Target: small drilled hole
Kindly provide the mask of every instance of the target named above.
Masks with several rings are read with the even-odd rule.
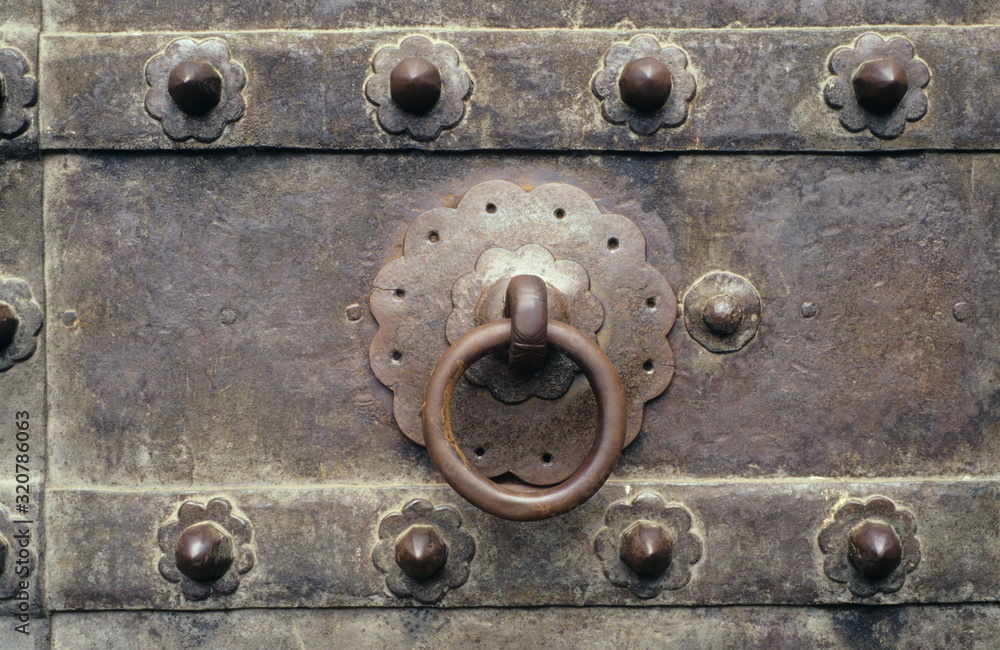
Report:
[[[643,370],[647,373],[652,373],[654,368],[654,364],[651,359],[647,359],[643,365]]]
[[[436,231],[431,231],[426,238],[429,243],[437,243],[440,239],[439,233]]]
[[[564,210],[560,208],[554,211],[554,215],[556,219],[563,219],[566,215],[565,210]]]
[[[401,351],[397,350],[393,350],[390,356],[393,362],[397,362],[401,361],[403,355]]]
[[[647,308],[651,309],[655,309],[657,306],[657,301],[655,297],[649,297],[651,298],[647,298],[646,303]]]
[[[608,249],[615,250],[619,248],[619,240],[613,237],[608,239],[607,244]]]
[[[477,458],[482,458],[486,451],[484,447],[480,446],[480,447],[475,448],[474,453]]]
[[[401,289],[396,289],[394,292],[394,298],[398,300],[403,300],[406,294],[405,290]]]
[[[541,457],[542,464],[548,465],[552,464],[553,458],[552,454],[548,453],[543,453]]]
[[[496,205],[492,203],[488,203],[485,208],[485,209],[488,214],[492,214],[496,213],[497,209]]]

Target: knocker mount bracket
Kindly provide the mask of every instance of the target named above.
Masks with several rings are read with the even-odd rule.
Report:
[[[637,226],[625,216],[602,213],[592,198],[582,190],[566,184],[546,184],[528,191],[507,181],[489,181],[470,188],[456,208],[435,208],[418,217],[406,232],[402,256],[386,264],[377,275],[369,304],[380,327],[370,349],[371,366],[379,380],[394,391],[394,415],[403,433],[418,444],[426,444],[420,409],[432,368],[450,346],[473,329],[504,318],[504,297],[511,277],[531,274],[545,281],[548,320],[568,324],[598,346],[616,370],[624,397],[624,441],[627,446],[640,431],[645,403],[663,392],[672,378],[674,362],[667,336],[676,319],[676,296],[663,275],[646,262],[646,240]],[[474,470],[489,478],[511,476],[533,486],[553,486],[571,477],[589,454],[598,417],[597,403],[579,367],[551,346],[541,366],[533,371],[511,367],[506,349],[495,351],[467,369],[451,396],[450,421],[456,445]]]

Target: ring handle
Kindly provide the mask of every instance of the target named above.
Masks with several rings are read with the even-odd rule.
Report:
[[[583,503],[596,493],[609,477],[620,456],[624,445],[626,425],[626,406],[624,392],[618,373],[600,347],[579,330],[562,322],[551,320],[547,323],[548,341],[583,369],[597,400],[598,412],[597,435],[587,456],[573,475],[557,485],[528,491],[513,491],[492,481],[471,464],[459,448],[450,425],[450,401],[456,385],[468,368],[477,360],[510,344],[512,331],[511,320],[505,319],[491,322],[476,328],[464,335],[445,351],[432,370],[426,386],[421,416],[425,444],[432,461],[448,483],[467,500],[484,511],[501,518],[519,521],[534,521],[562,514]]]

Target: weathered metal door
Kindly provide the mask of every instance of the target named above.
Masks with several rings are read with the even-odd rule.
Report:
[[[0,579],[2,647],[116,648],[121,647],[994,647],[1000,643],[1000,319],[1000,156],[1000,4],[946,0],[797,3],[653,3],[271,2],[0,0]]]

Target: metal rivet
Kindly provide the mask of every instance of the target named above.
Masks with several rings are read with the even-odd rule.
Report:
[[[168,80],[168,93],[178,107],[187,114],[196,116],[206,114],[220,103],[222,91],[222,78],[220,74],[212,65],[205,61],[193,60],[188,60],[180,63],[171,70]]]
[[[620,547],[620,557],[624,563],[636,573],[643,576],[654,577],[661,575],[669,565],[672,559],[673,539],[664,528],[654,523],[640,520],[628,528],[622,535]]]
[[[811,302],[806,302],[801,305],[800,310],[801,316],[808,319],[815,317],[818,313],[818,308],[816,304]]]
[[[878,579],[890,575],[901,564],[902,545],[894,528],[886,523],[870,520],[866,520],[854,527],[849,534],[849,556],[852,563],[859,572],[866,577]]]
[[[960,322],[963,322],[972,316],[972,305],[967,302],[957,302],[953,307],[953,314],[955,319]]]
[[[180,534],[175,550],[175,556],[177,567],[183,574],[195,581],[207,582],[219,579],[229,570],[233,560],[233,544],[231,536],[214,522],[202,522],[188,527]]]
[[[390,94],[393,101],[406,111],[416,114],[423,114],[429,112],[437,103],[441,96],[442,84],[441,74],[437,66],[423,57],[409,57],[400,61],[392,70],[390,74]]]
[[[872,113],[881,114],[889,113],[898,105],[905,95],[908,89],[908,79],[904,68],[895,60],[891,58],[884,58],[864,62],[857,69],[854,75],[853,82],[858,102],[861,106]]]
[[[659,110],[666,102],[672,89],[672,79],[671,74],[667,66],[657,59],[652,57],[646,57],[630,61],[622,70],[619,77],[619,90],[623,101],[634,110],[642,112],[653,112]]]
[[[397,564],[406,575],[417,580],[424,580],[430,578],[439,572],[446,564],[448,553],[447,546],[433,526],[423,525],[415,525],[410,527],[397,538],[395,545],[395,559]]]
[[[350,304],[346,309],[346,316],[349,321],[356,321],[360,320],[363,314],[362,307],[358,304]]]
[[[713,332],[719,335],[728,335],[734,332],[742,322],[744,315],[744,309],[737,299],[727,294],[720,294],[709,299],[704,306],[702,316],[705,323]]]
[[[13,343],[19,324],[19,320],[16,315],[11,306],[4,302],[0,302],[0,350],[6,349]]]

